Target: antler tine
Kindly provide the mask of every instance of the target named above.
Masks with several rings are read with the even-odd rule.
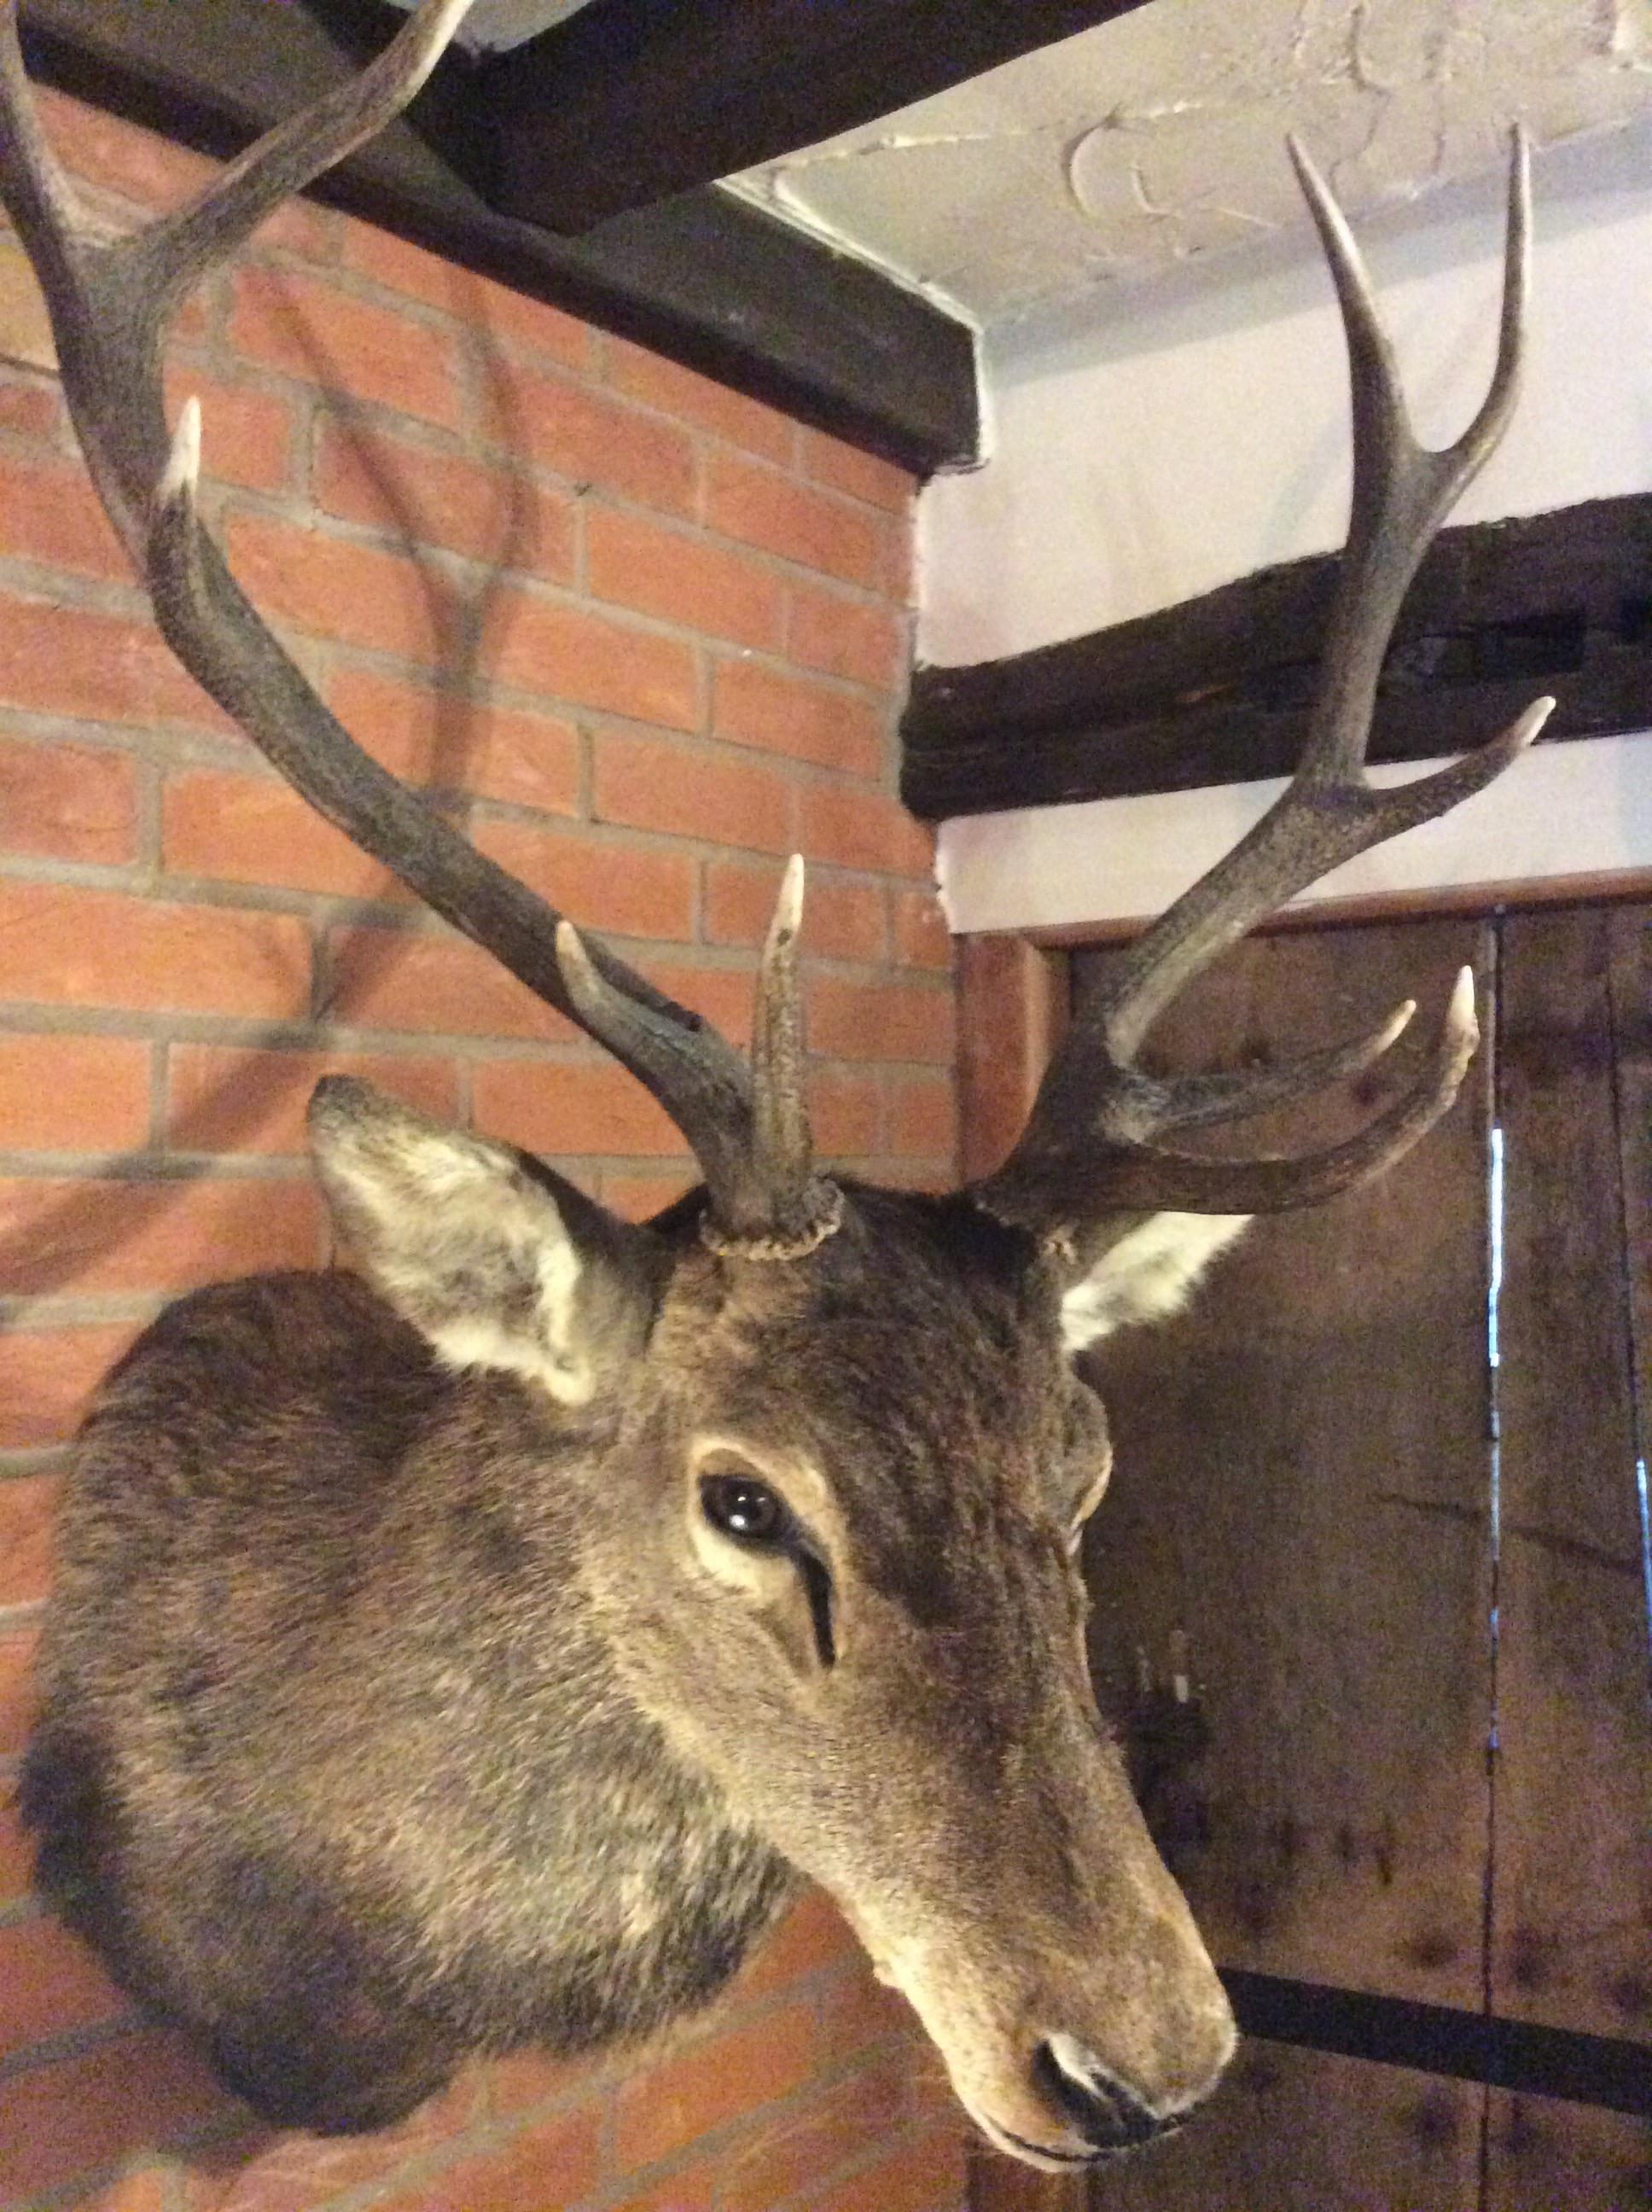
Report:
[[[1252,830],[1130,945],[1098,1006],[1070,1034],[1048,1073],[1017,1150],[979,1193],[993,1210],[1030,1220],[1042,1218],[1053,1194],[1052,1164],[1060,1162],[1068,1186],[1063,1213],[1130,1204],[1122,1189],[1178,1191],[1150,1202],[1206,1212],[1244,1210],[1231,1201],[1241,1164],[1193,1161],[1151,1143],[1156,1132],[1244,1116],[1323,1088],[1333,1055],[1317,1054],[1253,1079],[1197,1078],[1154,1083],[1133,1065],[1151,1024],[1209,962],[1297,892],[1363,851],[1445,811],[1499,775],[1535,738],[1555,702],[1540,699],[1491,742],[1436,773],[1398,787],[1372,787],[1364,766],[1381,668],[1404,594],[1443,518],[1494,448],[1512,412],[1519,377],[1529,257],[1529,177],[1526,138],[1513,133],[1498,355],[1485,399],[1463,435],[1442,450],[1423,447],[1411,430],[1394,356],[1369,276],[1345,217],[1305,151],[1293,139],[1290,151],[1336,285],[1349,358],[1354,456],[1350,526],[1303,753],[1290,783]],[[1436,1095],[1440,1069],[1457,1065],[1460,1028],[1449,1018],[1432,1067],[1416,1094],[1372,1124],[1373,1149],[1356,1139],[1328,1154],[1256,1164],[1254,1211],[1305,1201],[1285,1194],[1291,1173],[1321,1196],[1327,1174],[1360,1180],[1388,1164],[1377,1133],[1392,1127],[1420,1135],[1413,1111]]]
[[[582,949],[577,975],[557,957],[558,913],[491,861],[355,744],[242,593],[197,514],[200,414],[191,401],[169,440],[161,374],[167,321],[194,283],[228,257],[266,214],[388,122],[423,82],[466,14],[471,0],[425,0],[368,70],[257,143],[182,210],[112,241],[103,240],[80,207],[40,131],[21,61],[15,0],[0,0],[0,191],[41,283],[52,318],[66,396],[100,495],[150,593],[160,629],[179,660],[316,809],[551,1006],[584,1025],[649,1087],[683,1133],[706,1174],[713,1206],[751,1185],[746,1159],[756,1142],[751,1074],[744,1059],[707,1024],[599,945]]]

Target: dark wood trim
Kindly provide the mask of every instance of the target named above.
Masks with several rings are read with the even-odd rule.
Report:
[[[488,203],[497,137],[476,64],[457,53],[447,58],[412,112],[317,186],[317,196],[491,277],[592,320],[920,474],[974,457],[979,439],[973,335],[965,326],[878,274],[714,189],[689,192],[570,240],[499,212]],[[27,56],[36,76],[201,150],[223,157],[337,80],[394,14],[355,0],[27,0],[22,15]]]
[[[1260,2039],[1412,2069],[1418,2072],[1479,2082],[1518,2094],[1550,2097],[1637,2116],[1652,2116],[1652,2056],[1645,2044],[1475,2014],[1456,2008],[1228,1969],[1222,1975],[1242,2033]]]
[[[1163,611],[1036,651],[968,667],[919,669],[903,723],[903,797],[926,818],[1287,775],[1299,750],[1337,563],[1329,554],[1283,564]],[[1492,734],[1539,693],[1552,690],[1560,703],[1544,735],[1550,738],[1613,733],[1652,726],[1652,492],[1444,532],[1425,560],[1403,611],[1384,678],[1370,757],[1401,762],[1457,752]]]
[[[1138,0],[590,0],[576,15],[492,61],[483,82],[501,118],[498,208],[569,234],[867,122],[1030,51],[1130,11]]]

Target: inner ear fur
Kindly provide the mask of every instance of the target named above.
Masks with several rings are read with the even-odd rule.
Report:
[[[333,1077],[319,1085],[308,1112],[311,1152],[335,1227],[372,1282],[450,1367],[512,1373],[539,1385],[563,1404],[586,1404],[641,1351],[653,1316],[664,1263],[659,1238],[606,1211],[530,1154],[442,1124],[357,1081]]]
[[[1073,1259],[1061,1292],[1062,1329],[1066,1349],[1075,1355],[1124,1325],[1166,1318],[1182,1309],[1210,1263],[1235,1241],[1248,1224],[1249,1216],[1166,1212],[1118,1216],[1091,1231]]]

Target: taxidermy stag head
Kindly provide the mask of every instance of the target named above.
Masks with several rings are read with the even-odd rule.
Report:
[[[1169,1312],[1249,1213],[1318,1201],[1385,1169],[1447,1108],[1476,1042],[1469,978],[1455,994],[1424,1075],[1351,1140],[1308,1158],[1213,1160],[1178,1138],[1316,1092],[1377,1060],[1405,1022],[1266,1074],[1158,1081],[1135,1058],[1153,1018],[1215,954],[1331,866],[1479,790],[1536,734],[1543,704],[1477,754],[1396,791],[1370,788],[1361,767],[1383,646],[1423,547],[1499,434],[1514,395],[1527,227],[1523,156],[1515,160],[1500,359],[1479,417],[1447,453],[1416,446],[1355,246],[1305,155],[1296,161],[1340,296],[1352,368],[1355,459],[1352,531],[1307,749],[1293,782],[1254,830],[1135,943],[1097,1016],[1066,1041],[1012,1156],[989,1178],[945,1197],[886,1191],[831,1178],[811,1153],[796,973],[802,870],[792,864],[762,957],[749,1060],[502,873],[353,744],[244,597],[197,516],[198,410],[167,429],[158,365],[168,319],[265,216],[388,120],[421,83],[465,11],[465,0],[427,0],[367,73],[256,145],[182,210],[112,241],[83,217],[31,110],[9,0],[0,8],[0,189],[48,297],[68,398],[92,474],[179,659],[319,811],[622,1061],[669,1110],[700,1164],[702,1184],[644,1226],[612,1217],[535,1159],[335,1079],[317,1090],[310,1124],[319,1180],[364,1272],[260,1277],[173,1306],[106,1379],[85,1425],[67,1498],[25,1799],[49,1891],[129,1989],[195,2033],[228,2081],[272,2121],[331,2131],[380,2127],[435,2090],[467,2052],[634,2045],[714,1996],[802,1873],[824,1885],[938,2045],[961,2100],[995,2144],[1042,2166],[1072,2166],[1173,2127],[1212,2089],[1235,2040],[1223,1986],[1133,1803],[1085,1675],[1078,1534],[1108,1481],[1108,1425],[1072,1358],[1114,1327]]]

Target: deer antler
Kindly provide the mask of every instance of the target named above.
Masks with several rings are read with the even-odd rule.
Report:
[[[582,947],[550,908],[487,858],[354,743],[246,599],[198,518],[199,411],[187,404],[173,441],[167,434],[161,366],[167,327],[191,289],[239,247],[267,215],[387,125],[420,88],[466,15],[471,0],[425,0],[372,65],[253,145],[183,208],[110,240],[87,217],[41,131],[22,65],[15,0],[0,0],[0,193],[46,296],[69,407],[100,499],[151,597],[159,626],[179,659],[312,805],[546,1001],[586,1030],[649,1087],[683,1133],[706,1176],[710,1231],[726,1250],[766,1255],[806,1249],[836,1222],[837,1193],[812,1170],[799,1054],[760,1053],[750,1065],[708,1025],[598,944]],[[781,899],[791,924],[772,933],[758,983],[760,1037],[797,1031],[796,964],[789,954],[802,888],[795,869]]]
[[[1298,891],[1357,854],[1442,813],[1485,786],[1534,739],[1555,702],[1541,698],[1497,738],[1445,769],[1394,788],[1370,786],[1364,769],[1381,666],[1405,592],[1435,532],[1501,438],[1515,401],[1529,252],[1528,163],[1524,136],[1516,130],[1512,145],[1499,349],[1488,395],[1468,429],[1449,448],[1429,450],[1416,441],[1369,276],[1344,216],[1302,146],[1291,139],[1291,155],[1331,269],[1344,323],[1350,367],[1354,459],[1351,525],[1304,751],[1291,782],[1252,830],[1130,945],[1096,1010],[1070,1034],[1044,1079],[1023,1135],[1005,1164],[972,1191],[987,1210],[1047,1234],[1064,1235],[1108,1211],[1267,1212],[1317,1202],[1388,1168],[1450,1105],[1477,1042],[1472,973],[1462,971],[1424,1076],[1349,1140],[1309,1155],[1231,1159],[1191,1155],[1161,1142],[1165,1135],[1294,1103],[1370,1064],[1388,1049],[1415,1010],[1408,1001],[1374,1035],[1260,1074],[1153,1079],[1133,1063],[1151,1024],[1216,956]]]

